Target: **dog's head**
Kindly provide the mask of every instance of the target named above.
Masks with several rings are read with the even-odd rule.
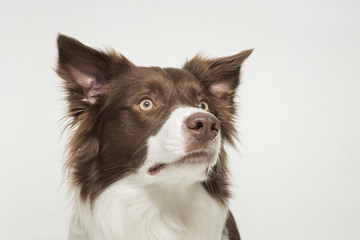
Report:
[[[232,56],[214,59],[207,59],[197,56],[186,62],[182,69],[151,67],[138,67],[123,56],[113,51],[103,52],[88,47],[74,39],[61,35],[58,38],[59,58],[57,72],[64,81],[69,106],[68,115],[73,120],[69,123],[75,130],[69,144],[69,158],[67,163],[74,185],[79,188],[83,198],[93,199],[108,186],[124,177],[133,174],[137,180],[145,185],[150,184],[170,185],[174,183],[186,184],[206,180],[204,184],[214,191],[222,191],[224,195],[228,194],[226,156],[222,146],[224,142],[232,143],[236,133],[233,125],[235,112],[234,97],[239,81],[239,71],[244,60],[252,53],[251,49]]]

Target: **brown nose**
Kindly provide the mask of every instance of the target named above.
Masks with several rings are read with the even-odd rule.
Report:
[[[198,140],[200,140],[204,142],[207,141],[214,139],[217,135],[219,131],[220,127],[220,123],[218,119],[214,116],[210,114],[204,113],[196,113],[192,115],[187,118],[186,123],[188,129],[189,129],[191,134]]]

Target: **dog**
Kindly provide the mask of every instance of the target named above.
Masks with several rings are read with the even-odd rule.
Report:
[[[233,240],[239,240],[240,236],[233,216],[228,207],[228,202],[231,194],[230,190],[229,171],[224,143],[234,144],[237,135],[234,125],[236,113],[234,99],[240,80],[240,68],[245,59],[251,54],[252,50],[247,50],[231,56],[211,59],[197,55],[186,62],[182,68],[139,67],[134,64],[122,55],[113,50],[107,51],[96,50],[70,37],[60,34],[57,39],[58,51],[57,74],[62,78],[68,106],[67,119],[71,133],[68,143],[68,156],[65,165],[73,197],[73,212],[69,233],[69,240]]]

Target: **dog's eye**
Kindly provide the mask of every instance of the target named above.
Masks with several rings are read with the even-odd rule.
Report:
[[[144,111],[148,111],[152,109],[154,106],[153,102],[149,99],[145,99],[141,101],[139,105],[139,108]]]
[[[208,104],[206,102],[202,101],[199,103],[199,108],[204,109],[202,110],[208,111],[209,109]]]

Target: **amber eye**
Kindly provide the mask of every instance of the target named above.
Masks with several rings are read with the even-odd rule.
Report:
[[[154,106],[153,102],[149,99],[145,99],[141,101],[139,105],[139,108],[144,111],[148,111],[152,109]]]
[[[199,104],[199,108],[200,108],[206,111],[209,111],[209,108],[207,103],[203,101],[202,100]]]

